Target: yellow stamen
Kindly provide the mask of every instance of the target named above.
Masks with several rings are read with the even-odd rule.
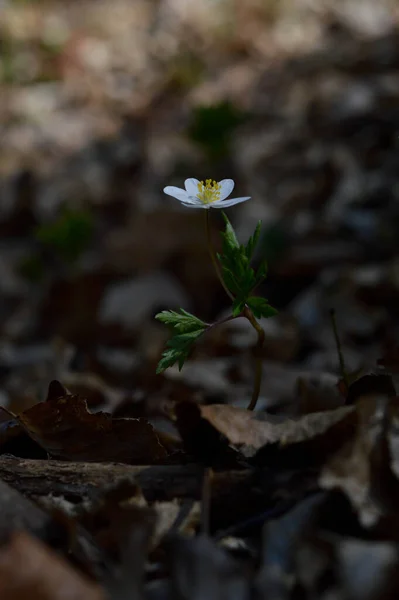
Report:
[[[214,180],[208,179],[206,181],[202,181],[198,183],[198,189],[197,198],[199,198],[203,204],[208,204],[213,203],[220,199],[220,193],[221,187],[219,183]]]

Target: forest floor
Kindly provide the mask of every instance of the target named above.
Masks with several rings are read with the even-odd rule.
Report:
[[[396,2],[334,2],[235,0],[96,2],[3,2],[0,35],[0,599],[60,600],[65,597],[121,600],[129,598],[240,598],[379,600],[398,597],[399,445],[398,441],[399,307],[399,13]],[[252,199],[227,211],[241,242],[246,242],[260,218],[263,227],[256,261],[268,260],[268,277],[258,290],[279,313],[261,321],[266,337],[261,351],[262,383],[256,412],[247,411],[253,388],[255,335],[245,318],[227,322],[203,335],[181,371],[175,366],[156,376],[156,368],[170,332],[153,318],[159,310],[184,308],[210,323],[228,316],[229,300],[214,273],[206,245],[202,211],[190,211],[162,192],[166,185],[181,186],[187,177],[235,180],[235,195]],[[215,245],[223,222],[218,211],[210,211]]]

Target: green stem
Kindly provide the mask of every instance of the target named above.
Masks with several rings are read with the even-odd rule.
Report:
[[[211,259],[213,265],[218,278],[227,295],[228,295],[231,300],[234,300],[234,297],[230,291],[227,287],[223,279],[219,264],[213,247],[211,233],[210,222],[210,218],[209,214],[211,209],[205,209],[206,217],[206,232],[208,248]]]
[[[265,339],[265,332],[254,316],[254,315],[247,305],[242,313],[249,321],[257,333],[258,337],[257,343],[255,347],[255,371],[254,386],[251,400],[247,410],[254,410],[256,406],[260,394],[262,375],[262,360],[260,355],[260,351],[263,346]]]
[[[207,323],[207,326],[205,330],[204,328],[204,333],[208,332],[208,331],[217,326],[244,316],[243,314],[240,314],[235,316],[233,315],[229,315],[229,316],[219,320],[212,323]]]
[[[242,313],[236,317],[228,317],[226,320],[243,316],[247,318],[257,333],[258,337],[257,343],[255,347],[255,371],[254,386],[251,400],[247,410],[254,410],[256,406],[259,397],[262,377],[262,363],[260,354],[260,350],[264,343],[265,337],[265,333],[263,329],[256,319],[251,309],[246,305]],[[223,279],[219,264],[213,247],[211,234],[209,210],[208,208],[206,211],[206,234],[209,253],[216,273],[220,282],[230,299],[234,301],[234,296],[227,287]]]

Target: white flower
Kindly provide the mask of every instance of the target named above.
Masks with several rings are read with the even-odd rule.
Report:
[[[226,208],[250,199],[250,197],[243,197],[226,200],[233,190],[235,182],[231,179],[225,179],[219,182],[209,179],[205,181],[200,181],[194,178],[185,179],[185,190],[177,187],[171,186],[165,187],[163,192],[179,200],[185,206],[195,208]]]

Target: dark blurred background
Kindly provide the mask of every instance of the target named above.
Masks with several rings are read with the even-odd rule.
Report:
[[[234,321],[204,338],[182,373],[174,369],[155,377],[155,368],[169,332],[152,318],[161,309],[182,307],[209,321],[224,315],[229,303],[215,277],[205,247],[202,211],[189,211],[161,191],[166,184],[182,186],[185,177],[235,179],[237,196],[251,195],[252,200],[227,211],[244,242],[260,218],[263,223],[260,255],[269,260],[269,277],[260,291],[281,314],[265,322],[264,375],[260,408],[292,405],[314,394],[328,403],[339,369],[329,310],[334,307],[348,371],[376,369],[376,361],[398,341],[399,307],[399,34],[399,4],[394,0],[114,0],[46,1],[0,0],[0,403],[17,412],[43,398],[49,381],[57,377],[72,390],[84,393],[93,409],[104,408],[120,415],[160,414],[168,403],[186,396],[201,401],[227,401],[245,407],[251,392],[252,365],[248,351],[255,339],[246,321]],[[219,212],[212,211],[215,234],[222,224]]]

